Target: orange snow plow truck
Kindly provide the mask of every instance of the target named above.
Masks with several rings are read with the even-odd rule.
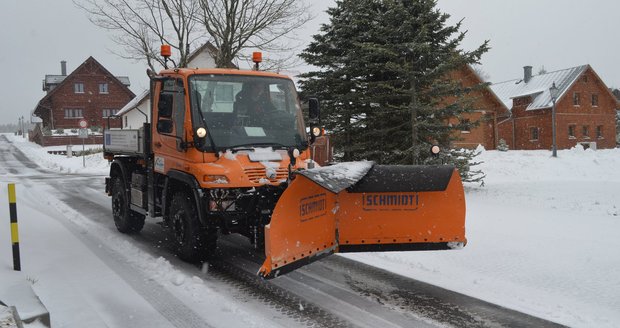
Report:
[[[218,235],[238,232],[247,237],[257,250],[264,251],[265,261],[257,274],[265,278],[273,278],[334,253],[353,252],[436,250],[459,248],[465,245],[465,203],[463,187],[457,170],[450,166],[385,166],[367,162],[353,162],[320,167],[312,160],[311,147],[319,132],[319,100],[309,99],[309,134],[292,79],[282,75],[254,70],[180,68],[163,70],[160,74],[150,73],[150,112],[142,113],[147,120],[137,129],[105,129],[104,134],[104,155],[111,163],[109,176],[106,180],[106,192],[111,196],[114,222],[120,233],[136,233],[142,229],[146,216],[163,218],[163,226],[170,231],[178,257],[188,261],[200,261],[214,251]]]

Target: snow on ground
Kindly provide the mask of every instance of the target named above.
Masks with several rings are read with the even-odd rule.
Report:
[[[549,151],[483,151],[478,159],[485,161],[480,167],[487,175],[484,186],[466,185],[468,245],[464,249],[451,251],[349,254],[345,256],[443,287],[573,327],[617,327],[620,322],[620,240],[617,236],[620,228],[620,149],[591,151],[577,148],[558,152],[558,158],[552,158]],[[96,305],[102,296],[118,298],[120,304],[135,303],[135,313],[123,313],[123,318],[139,321],[158,314],[87,250],[80,246],[81,241],[55,220],[47,220],[54,223],[25,232],[24,240],[36,240],[49,250],[31,256],[26,265],[38,268],[30,273],[37,278],[34,287],[64,326],[72,326],[71,310],[82,309],[82,302]],[[211,299],[208,295],[213,293],[207,282],[197,277],[186,277],[165,260],[147,257],[120,235],[115,242],[118,251],[128,256],[140,270],[151,273],[150,278],[178,293],[202,298],[202,304],[217,303],[216,311],[235,317],[243,311],[233,304]],[[62,172],[107,173],[108,165],[100,153],[87,157],[86,169],[82,168],[82,159],[49,155],[44,149],[8,135],[27,156],[44,166]],[[58,213],[42,213],[36,210],[36,199],[22,190],[17,199],[25,199],[18,210],[26,217],[59,216],[80,223],[84,233],[97,234],[96,227],[65,206],[51,203]],[[96,322],[104,321],[108,326],[118,326],[118,317],[110,314],[120,309],[99,309],[104,313],[84,311],[77,316]],[[83,272],[69,272],[58,267],[77,260],[84,261]],[[10,251],[0,247],[0,276],[11,265],[5,260]],[[61,275],[68,275],[65,284],[52,285],[48,282]],[[0,235],[0,246],[8,243],[8,238],[4,233]],[[4,187],[0,187],[0,202],[6,198]],[[102,286],[82,286],[100,280]],[[250,314],[248,323],[257,321]],[[57,244],[59,234],[63,243]]]
[[[466,185],[467,220],[466,224],[467,246],[461,250],[453,251],[354,254],[347,257],[514,309],[574,327],[618,327],[620,323],[620,240],[620,149],[591,151],[577,148],[559,151],[558,158],[552,158],[549,151],[484,151],[478,159],[485,162],[480,166],[487,175],[484,186]]]

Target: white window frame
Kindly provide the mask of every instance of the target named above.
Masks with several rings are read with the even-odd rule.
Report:
[[[578,107],[581,105],[581,94],[578,92],[574,92],[573,95],[573,106]]]
[[[85,87],[83,82],[78,82],[74,83],[74,93],[78,94],[82,94],[85,93]]]
[[[537,127],[530,127],[530,141],[539,141],[540,139],[540,129]],[[536,131],[536,138],[532,138],[534,137],[533,132]]]
[[[598,94],[592,94],[591,99],[592,108],[593,107],[598,107],[599,105],[599,99]]]
[[[119,110],[117,109],[103,109],[102,112],[102,117],[105,118],[112,116],[118,113]]]
[[[590,130],[588,125],[583,125],[582,128],[582,134],[584,139],[590,139]]]
[[[99,94],[109,94],[109,86],[107,82],[102,82],[104,83],[99,83]]]
[[[83,109],[81,108],[65,108],[64,111],[64,118],[66,119],[70,119],[83,118]]]
[[[569,124],[568,127],[568,138],[571,139],[576,139],[576,132],[577,124]],[[571,136],[571,128],[573,128],[572,131],[573,132]]]

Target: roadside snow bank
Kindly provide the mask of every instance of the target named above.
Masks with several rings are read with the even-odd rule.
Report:
[[[107,174],[109,170],[109,164],[103,157],[102,153],[98,153],[85,156],[85,168],[84,165],[84,160],[81,156],[69,158],[62,155],[52,155],[47,152],[49,150],[66,150],[66,147],[59,146],[43,147],[35,143],[30,142],[26,139],[12,134],[4,134],[7,138],[16,147],[27,157],[39,165],[52,170],[61,172],[72,173]],[[77,151],[82,151],[82,146],[74,145],[72,150]],[[102,147],[102,145],[86,145],[86,149]]]

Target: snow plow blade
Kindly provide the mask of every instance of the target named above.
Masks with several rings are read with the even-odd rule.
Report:
[[[265,226],[265,249],[266,259],[258,274],[267,279],[276,277],[332,254],[340,252],[358,252],[436,250],[459,248],[466,244],[465,231],[465,203],[463,187],[458,171],[453,166],[390,166],[374,165],[371,161],[340,164],[323,168],[298,172],[295,178],[277,203],[269,225]]]

